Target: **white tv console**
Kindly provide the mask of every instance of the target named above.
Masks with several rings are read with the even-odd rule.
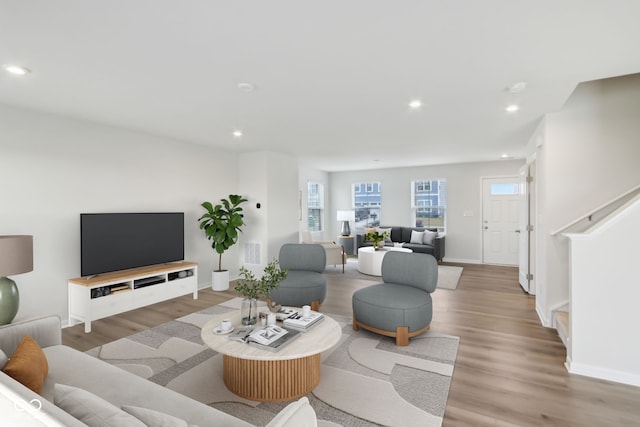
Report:
[[[68,321],[70,326],[84,321],[86,333],[91,332],[91,321],[106,317],[184,295],[192,292],[195,300],[198,296],[197,271],[197,263],[185,262],[164,264],[106,273],[90,277],[81,277],[68,280],[68,290],[69,308]]]

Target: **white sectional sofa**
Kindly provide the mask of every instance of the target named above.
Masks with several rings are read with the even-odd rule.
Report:
[[[172,421],[170,425],[247,427],[251,425],[244,421],[123,370],[86,354],[61,344],[61,323],[56,315],[0,326],[0,369],[4,370],[8,359],[12,356],[25,335],[32,337],[43,350],[49,368],[40,394],[36,393],[8,375],[4,371],[0,373],[0,392],[10,390],[11,394],[24,400],[24,407],[37,407],[39,416],[43,417],[47,425],[79,426],[92,425],[84,423],[61,408],[61,406],[78,416],[77,409],[68,403],[76,397],[82,401],[80,405],[97,404],[97,409],[90,408],[94,417],[105,411],[105,407],[118,412],[116,416],[135,417],[133,421],[121,425],[160,425],[158,421],[148,421],[151,416],[164,417]],[[290,404],[271,420],[268,427],[281,426],[317,426],[317,418],[306,397]]]

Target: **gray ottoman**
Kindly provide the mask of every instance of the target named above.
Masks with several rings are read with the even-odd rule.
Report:
[[[352,298],[353,318],[353,329],[357,331],[361,327],[376,333],[396,338],[396,345],[405,346],[409,344],[409,338],[428,330],[432,317],[432,299],[430,294],[436,289],[437,281],[437,262],[433,256],[428,254],[414,253],[391,252],[385,255],[382,265],[382,278],[384,283],[370,286],[359,290],[354,293]]]

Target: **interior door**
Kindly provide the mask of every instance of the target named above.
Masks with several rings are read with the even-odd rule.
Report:
[[[519,177],[492,178],[483,178],[483,262],[490,264],[519,266],[519,214],[520,210],[519,183]]]
[[[528,165],[524,165],[519,171],[519,195],[520,199],[519,230],[519,283],[526,292],[529,292],[530,265],[529,261],[530,257],[529,238],[529,196],[528,185],[529,169]]]
[[[537,272],[536,264],[536,233],[535,224],[537,224],[537,188],[536,165],[535,157],[529,164],[527,185],[528,201],[528,231],[527,235],[529,240],[528,244],[529,274],[530,272],[528,294],[536,294],[536,288]]]

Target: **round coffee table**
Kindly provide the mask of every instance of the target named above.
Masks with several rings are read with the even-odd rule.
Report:
[[[202,327],[201,338],[209,347],[223,355],[223,377],[224,383],[230,391],[241,397],[252,400],[266,402],[291,400],[306,395],[316,387],[320,378],[320,353],[335,347],[342,335],[342,330],[338,323],[328,316],[309,330],[300,334],[283,348],[275,352],[260,349],[245,343],[229,340],[226,335],[217,335],[213,330],[220,325],[222,319],[230,319],[234,328],[242,327],[240,317],[240,310],[232,312],[216,315]]]
[[[412,250],[407,248],[389,246],[376,250],[372,247],[362,247],[358,249],[358,269],[361,273],[369,275],[378,276],[382,276],[381,270],[382,262],[385,254],[391,251],[412,252]]]

